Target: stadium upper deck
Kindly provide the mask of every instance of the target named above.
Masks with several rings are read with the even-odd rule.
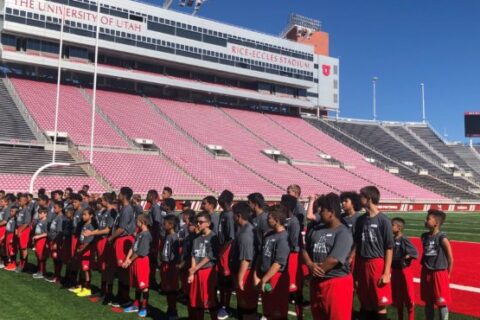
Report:
[[[154,6],[127,0],[101,0],[100,29],[100,39],[99,76],[116,78],[138,83],[145,83],[206,94],[246,99],[268,104],[309,109],[315,108],[333,110],[338,108],[339,72],[338,60],[328,56],[328,35],[320,30],[319,26],[313,29],[295,25],[285,34],[290,40],[192,16]],[[58,54],[63,18],[64,22],[63,33],[65,44],[63,52],[63,68],[82,74],[92,73],[97,19],[97,2],[82,0],[2,0],[0,4],[2,9],[2,44],[1,59],[5,63],[51,68],[56,68],[58,63],[54,58]]]

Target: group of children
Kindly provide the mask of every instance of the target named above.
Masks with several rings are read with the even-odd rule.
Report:
[[[406,222],[400,218],[390,219],[378,210],[380,194],[375,186],[364,187],[360,191],[309,197],[307,212],[299,201],[301,190],[298,185],[290,185],[279,203],[268,207],[262,193],[252,193],[243,201],[234,203],[234,194],[226,189],[218,198],[206,196],[198,213],[185,206],[179,216],[175,214],[176,205],[171,189],[166,187],[160,196],[155,189],[148,192],[145,206],[141,207],[141,199],[128,187],[121,188],[119,194],[107,193],[98,198],[90,197],[87,186],[77,193],[70,190],[52,192],[50,200],[42,190],[35,201],[30,194],[7,194],[0,192],[0,253],[4,270],[25,272],[30,247],[34,248],[37,261],[36,279],[45,278],[47,258],[52,258],[54,270],[49,282],[61,283],[80,297],[94,296],[104,304],[146,317],[148,313],[149,289],[158,288],[166,295],[168,319],[177,319],[177,298],[182,295],[188,306],[189,319],[203,319],[206,310],[212,319],[229,318],[231,294],[235,292],[237,302],[236,313],[239,319],[256,319],[260,297],[263,317],[267,319],[288,319],[289,303],[294,302],[297,319],[303,319],[303,288],[306,283],[310,290],[310,307],[314,319],[352,320],[353,299],[356,292],[361,306],[359,319],[387,319],[387,306],[395,305],[399,319],[403,319],[405,308],[409,319],[414,319],[414,294],[411,261],[418,258],[416,247],[402,234]],[[450,301],[449,280],[453,264],[452,250],[446,235],[439,230],[446,217],[442,211],[429,210],[425,224],[428,231],[421,236],[423,247],[421,282],[421,297],[425,304],[426,320],[433,320],[436,306],[442,320],[448,319],[448,305]],[[99,291],[92,294],[91,286],[92,270],[101,272]],[[113,291],[114,280],[118,281],[116,295]],[[131,286],[135,290],[133,302],[130,296]],[[160,276],[157,284],[157,270]]]

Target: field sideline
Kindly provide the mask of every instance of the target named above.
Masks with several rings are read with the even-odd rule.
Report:
[[[0,305],[4,306],[0,312],[0,319],[5,320],[24,319],[28,320],[39,319],[86,319],[90,318],[97,319],[138,319],[134,314],[117,314],[112,312],[110,308],[103,306],[99,303],[94,303],[84,298],[78,298],[59,286],[48,283],[42,280],[34,280],[30,274],[17,274],[1,270],[0,275]],[[444,229],[451,240],[480,242],[480,214],[462,214],[448,214]],[[417,237],[424,231],[423,222],[426,214],[410,213],[395,213],[388,216],[401,216],[407,220],[407,235]],[[150,302],[152,306],[149,319],[162,319],[166,310],[166,300],[164,296],[152,291]],[[468,316],[451,313],[450,320],[471,320],[478,319],[478,317]],[[179,319],[187,319],[187,308],[179,303]],[[416,319],[424,319],[422,306],[416,308]],[[99,285],[99,278],[98,273],[94,272],[93,285]],[[307,307],[305,314],[305,319],[313,319]],[[391,319],[397,319],[392,309],[389,314]],[[33,251],[30,256],[30,263],[35,262]],[[466,269],[475,270],[473,266],[465,266]],[[50,262],[46,270],[53,270]],[[476,294],[476,299],[471,302],[476,303],[480,295]],[[462,260],[456,257],[459,265]],[[232,306],[236,305],[233,297]],[[460,283],[465,286],[469,283]],[[296,319],[295,315],[289,318]],[[461,264],[456,267],[462,268]],[[207,314],[205,319],[209,319]],[[305,292],[308,298],[307,290]]]

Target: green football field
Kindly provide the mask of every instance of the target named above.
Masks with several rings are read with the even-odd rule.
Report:
[[[34,280],[30,274],[18,274],[1,270],[0,275],[0,319],[4,320],[31,319],[125,319],[137,319],[137,315],[113,313],[109,307],[105,307],[98,303],[94,303],[85,298],[79,298],[58,285],[50,284],[43,280]],[[480,214],[450,214],[444,228],[450,239],[480,242]],[[424,231],[423,226],[424,214],[388,214],[392,217],[400,215],[407,220],[407,235],[416,237]],[[166,300],[164,296],[156,292],[151,292],[150,297],[151,310],[149,319],[163,319],[166,311]],[[451,314],[450,320],[472,320],[476,318],[455,314]],[[180,318],[188,319],[186,306],[178,304]],[[424,319],[422,307],[416,307],[416,319]],[[99,274],[94,272],[92,285],[99,285]],[[305,319],[312,319],[308,306],[305,310]],[[390,309],[390,319],[397,319],[394,312]],[[30,256],[30,262],[35,262],[33,251]],[[50,262],[47,268],[49,272],[53,269]],[[235,306],[235,298],[233,297],[231,306]],[[308,297],[308,288],[305,288],[305,296]],[[291,319],[296,319],[292,312]]]

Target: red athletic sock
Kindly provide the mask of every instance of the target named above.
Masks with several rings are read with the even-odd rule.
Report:
[[[414,320],[415,318],[414,306],[409,306],[408,308],[407,306],[408,318],[410,320]]]

